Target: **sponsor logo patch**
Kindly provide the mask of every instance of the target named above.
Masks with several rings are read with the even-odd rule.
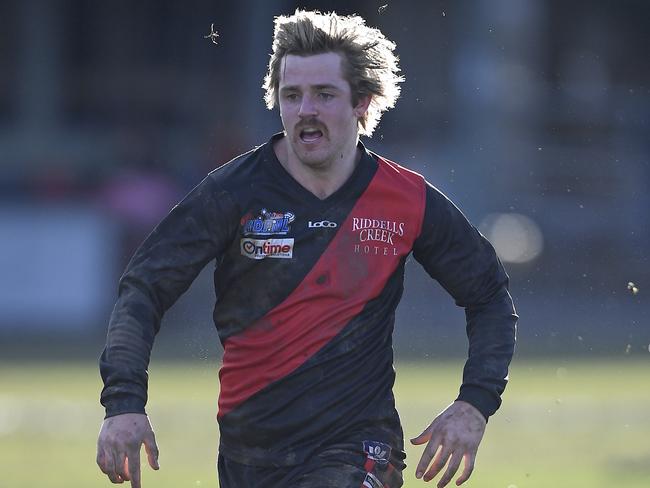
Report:
[[[261,239],[243,238],[240,242],[240,246],[241,254],[247,258],[259,260],[260,259],[273,258],[291,259],[294,245],[294,238],[270,239]]]
[[[391,447],[387,444],[377,441],[369,441],[365,440],[367,441],[363,441],[363,448],[368,458],[374,460],[379,464],[384,465],[388,463],[390,458],[391,451]]]
[[[295,220],[295,214],[292,212],[272,212],[262,208],[256,218],[243,219],[243,236],[260,236],[285,235],[289,232],[290,228],[289,224]]]

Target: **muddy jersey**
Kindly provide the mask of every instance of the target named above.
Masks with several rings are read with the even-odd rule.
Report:
[[[411,254],[466,310],[469,353],[458,398],[476,406],[487,418],[498,409],[513,351],[516,315],[507,288],[508,278],[491,245],[447,198],[416,173],[366,150],[360,142],[361,158],[348,181],[328,198],[319,199],[288,175],[274,153],[273,142],[283,136],[278,134],[265,144],[214,171],[172,210],[137,250],[120,281],[119,296],[111,316],[106,346],[99,363],[105,386],[100,397],[108,416],[131,412],[144,413],[147,396],[147,370],[151,348],[163,314],[188,287],[207,262],[215,261],[214,282],[216,297],[213,318],[224,350],[219,397],[220,453],[240,463],[265,466],[298,464],[325,445],[359,444],[368,439],[391,446],[397,463],[403,459],[402,432],[392,393],[394,380],[392,338],[395,312],[402,293],[405,260]]]

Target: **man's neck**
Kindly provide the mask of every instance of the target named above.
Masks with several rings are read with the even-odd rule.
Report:
[[[292,151],[285,137],[274,143],[273,149],[280,163],[295,180],[319,199],[324,200],[338,190],[349,179],[361,157],[361,151],[356,145],[336,159],[318,167],[311,167],[301,162]]]

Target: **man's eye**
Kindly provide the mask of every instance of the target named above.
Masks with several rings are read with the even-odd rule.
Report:
[[[320,92],[322,93],[319,93],[320,98],[324,100],[328,100],[334,97],[333,96],[333,95],[329,93],[324,92]]]
[[[298,95],[294,93],[288,93],[290,94],[286,94],[285,97],[287,100],[294,101],[298,99]]]

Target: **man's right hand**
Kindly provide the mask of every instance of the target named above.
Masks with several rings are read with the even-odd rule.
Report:
[[[145,414],[127,413],[105,419],[100,430],[97,447],[97,463],[102,472],[106,474],[113,483],[122,483],[126,481],[131,481],[131,488],[141,488],[140,463],[140,452],[142,444],[144,444],[150,466],[155,470],[159,469],[158,457],[159,453],[154,434],[148,418]]]

